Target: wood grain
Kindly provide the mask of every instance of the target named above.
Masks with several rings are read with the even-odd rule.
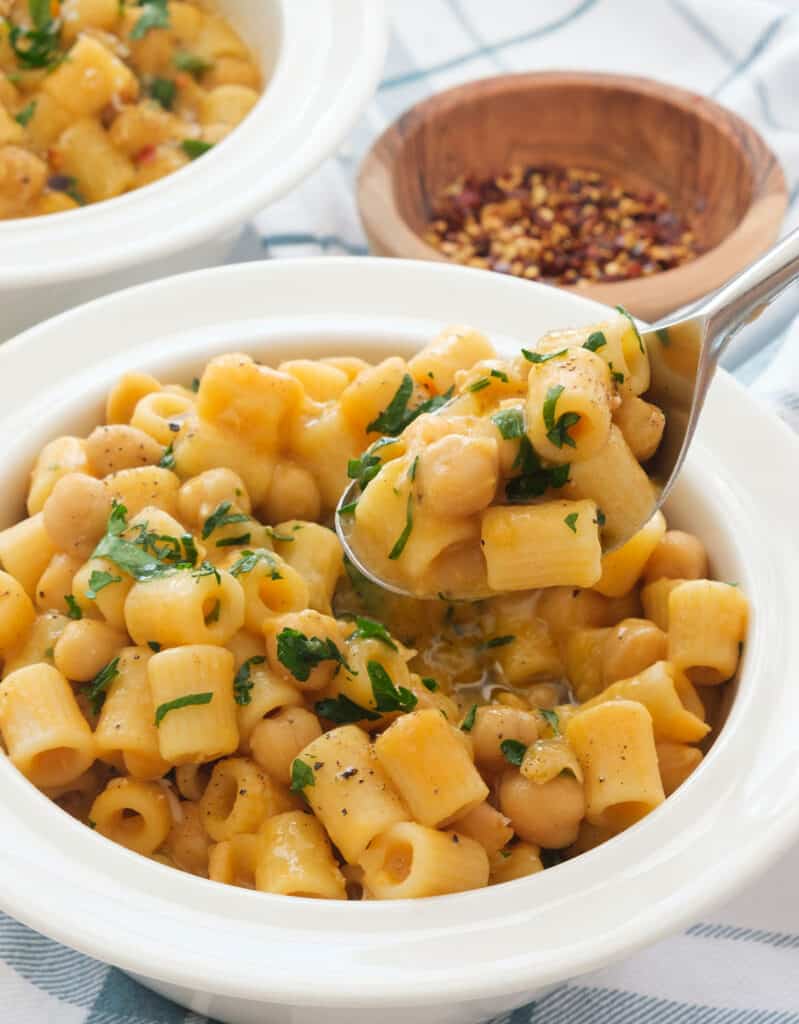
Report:
[[[359,210],[373,253],[438,261],[445,258],[421,239],[439,190],[463,173],[479,177],[498,175],[514,163],[576,165],[613,174],[626,185],[666,191],[674,207],[690,218],[701,245],[708,250],[689,264],[645,279],[567,288],[612,305],[621,304],[643,319],[652,321],[718,287],[775,242],[788,200],[783,170],[759,134],[743,119],[708,99],[675,87],[642,78],[588,73],[550,72],[509,75],[475,81],[439,94],[411,108],[383,133],[362,162],[358,185]]]

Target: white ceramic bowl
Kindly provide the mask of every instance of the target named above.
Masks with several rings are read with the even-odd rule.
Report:
[[[122,287],[223,262],[246,221],[306,177],[342,141],[370,99],[382,70],[387,36],[384,0],[218,0],[218,8],[231,20],[262,62],[267,85],[263,97],[243,123],[209,154],[160,181],[110,201],[57,215],[0,222],[0,341],[56,313]]]
[[[719,578],[741,583],[754,608],[737,698],[723,731],[702,766],[679,791],[645,820],[602,847],[542,874],[486,890],[414,902],[345,904],[270,896],[217,885],[151,862],[103,839],[61,812],[0,757],[0,908],[53,938],[132,972],[145,984],[201,1013],[235,1024],[316,1024],[321,1015],[328,1024],[400,1024],[467,1024],[502,1013],[555,982],[601,966],[691,921],[763,870],[799,834],[799,775],[795,770],[795,724],[799,717],[799,540],[794,524],[799,442],[723,373],[715,381],[697,440],[668,511],[673,523],[696,530],[705,539]],[[358,351],[374,357],[415,348],[446,322],[463,321],[488,331],[500,345],[528,343],[551,327],[592,321],[602,308],[558,290],[458,267],[384,260],[317,260],[251,264],[192,274],[105,298],[34,329],[0,349],[0,436],[4,437],[0,526],[20,513],[25,477],[37,449],[48,438],[67,429],[86,432],[100,416],[103,394],[119,372],[136,367],[188,380],[212,353],[237,348],[271,361],[292,355]],[[116,354],[106,358],[111,336]]]

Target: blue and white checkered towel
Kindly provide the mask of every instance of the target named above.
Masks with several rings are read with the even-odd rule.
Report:
[[[353,198],[353,178],[360,158],[374,137],[404,109],[430,93],[473,78],[505,71],[575,68],[650,75],[710,95],[754,122],[781,158],[792,194],[786,228],[799,224],[799,0],[461,0],[390,0],[393,29],[385,75],[377,96],[346,145],[297,191],[262,215],[237,250],[238,259],[367,252]],[[685,931],[613,967],[562,986],[542,999],[502,1020],[510,1024],[799,1024],[799,849],[795,850],[748,891]],[[204,1024],[205,1020],[150,993],[118,971],[55,944],[0,914],[0,1019],[6,1024]],[[767,348],[731,368],[799,430],[799,336],[799,327],[777,332],[799,308],[795,294],[783,298],[778,312],[760,325],[755,344],[774,336]]]

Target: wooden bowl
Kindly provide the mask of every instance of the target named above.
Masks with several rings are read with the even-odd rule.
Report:
[[[681,267],[634,280],[566,287],[610,305],[622,305],[641,318],[651,322],[713,290],[752,261],[775,241],[787,204],[786,182],[776,157],[753,127],[730,111],[699,95],[644,78],[590,73],[550,72],[506,75],[476,81],[440,93],[412,107],[380,136],[362,162],[358,185],[359,211],[374,254],[432,260],[446,260],[421,237],[432,215],[434,202],[441,189],[465,172],[483,178],[499,174],[514,164],[557,164],[608,172],[628,186],[665,191],[674,207],[689,218],[704,253]]]

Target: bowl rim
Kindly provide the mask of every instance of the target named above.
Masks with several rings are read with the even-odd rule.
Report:
[[[383,68],[389,33],[385,0],[308,0],[300,6],[287,0],[273,0],[271,6],[281,34],[273,71],[256,106],[235,130],[208,154],[158,181],[101,203],[37,218],[19,218],[0,222],[0,295],[22,287],[74,280],[92,274],[105,274],[187,249],[240,224],[296,185],[330,154],[351,129],[375,89]]]
[[[673,291],[680,297],[671,306],[672,310],[713,290],[762,253],[776,240],[788,202],[788,187],[781,164],[758,130],[740,115],[707,96],[645,76],[561,69],[557,70],[510,72],[465,82],[443,90],[412,105],[387,126],[363,157],[359,170],[356,193],[359,215],[375,254],[451,263],[447,258],[428,244],[404,218],[394,194],[394,173],[397,156],[416,125],[433,112],[439,116],[473,98],[476,92],[490,94],[501,91],[510,82],[535,90],[542,86],[614,88],[655,97],[696,115],[716,131],[735,139],[750,162],[758,156],[769,169],[756,184],[750,204],[738,223],[722,240],[687,264],[645,278],[592,284],[559,286],[566,291],[611,305],[635,308],[643,318],[659,316],[663,290]]]
[[[414,902],[337,905],[233,890],[176,872],[116,846],[66,817],[0,757],[0,829],[17,840],[0,848],[0,907],[44,934],[137,974],[202,991],[274,1003],[326,1006],[435,1004],[523,991],[601,966],[678,927],[737,888],[783,851],[799,833],[799,776],[787,770],[796,747],[790,729],[799,701],[787,682],[799,665],[799,638],[786,629],[767,639],[761,626],[799,616],[799,590],[786,567],[799,567],[799,546],[781,486],[789,460],[799,468],[799,441],[723,373],[711,391],[693,471],[697,478],[707,473],[714,515],[725,516],[731,544],[750,538],[758,507],[770,523],[743,569],[741,581],[757,605],[739,695],[727,724],[701,771],[653,815],[612,842],[548,872],[487,890]],[[432,325],[463,317],[499,336],[526,341],[532,320],[589,321],[604,311],[594,303],[542,286],[454,266],[367,259],[314,259],[245,264],[184,275],[103,298],[32,329],[0,349],[0,424],[20,451],[33,443],[19,438],[51,427],[62,412],[93,414],[93,390],[127,364],[155,366],[252,341],[327,337],[342,347],[351,335],[389,347],[397,337],[421,337]],[[117,352],[97,365],[110,331],[116,332]],[[528,940],[544,924],[551,949],[540,949]],[[737,486],[743,466],[754,493]],[[783,473],[763,453],[776,450]],[[416,317],[408,318],[408,295],[413,295]]]

